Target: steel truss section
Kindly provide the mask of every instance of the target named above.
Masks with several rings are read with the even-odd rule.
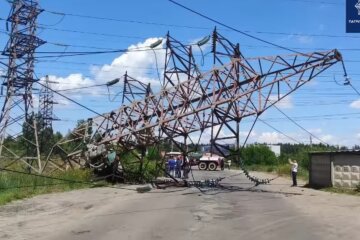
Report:
[[[150,83],[146,84],[134,78],[133,78],[126,73],[125,72],[124,79],[122,99],[122,105],[124,105],[131,104],[133,101],[147,98],[150,94],[153,94]]]
[[[170,36],[168,32],[166,39],[165,69],[163,78],[162,87],[164,89],[178,85],[180,82],[194,78],[196,78],[201,75],[200,71],[195,63],[195,59],[192,50],[192,46],[187,46]]]
[[[125,150],[143,146],[148,146],[156,144],[165,139],[172,139],[179,148],[186,152],[189,145],[195,145],[199,142],[193,141],[192,135],[196,132],[199,140],[206,129],[212,129],[218,126],[225,126],[229,129],[234,129],[234,123],[238,123],[245,117],[261,115],[264,111],[336,63],[342,60],[340,53],[336,50],[284,56],[267,57],[250,59],[241,58],[232,58],[230,63],[188,80],[183,81],[172,87],[164,88],[157,94],[150,94],[146,99],[133,101],[130,105],[126,105],[106,116],[94,119],[94,129],[101,133],[102,138],[100,143],[116,143]],[[218,133],[212,140],[216,139],[220,140]],[[259,182],[255,177],[250,179]],[[234,130],[233,135],[239,135]]]
[[[244,118],[254,117],[255,121],[266,110],[296,90],[316,77],[331,66],[342,60],[342,56],[337,50],[280,56],[245,58],[241,53],[239,44],[233,44],[215,30],[212,35],[212,42],[211,51],[213,56],[212,61],[213,67],[210,71],[202,72],[196,63],[191,46],[185,45],[173,38],[168,34],[166,38],[165,65],[160,91],[156,94],[149,85],[137,80],[127,74],[124,75],[122,106],[118,109],[91,119],[84,125],[80,125],[81,131],[76,130],[70,135],[55,145],[46,160],[46,164],[61,169],[65,166],[90,166],[97,169],[103,166],[102,162],[91,162],[85,154],[93,148],[116,147],[118,152],[125,152],[132,153],[139,159],[135,162],[139,167],[140,174],[148,164],[144,160],[146,149],[151,146],[159,149],[162,142],[171,141],[182,151],[185,157],[190,151],[195,151],[200,142],[206,139],[211,143],[212,151],[216,151],[224,156],[228,155],[225,142],[234,141],[236,156],[240,147],[240,123]],[[59,164],[51,157],[55,149],[59,149],[63,152],[67,163]],[[251,176],[245,171],[249,179],[257,183],[266,183],[268,180],[261,180]],[[72,151],[66,150],[63,146],[70,142],[74,142]],[[164,158],[157,162],[160,170]],[[126,174],[127,170],[123,164],[122,169]],[[92,158],[97,161],[102,158]],[[223,132],[228,133],[224,137]]]
[[[88,119],[88,120],[80,124],[72,131],[65,137],[56,143],[50,150],[48,154],[44,160],[44,164],[42,172],[46,169],[47,172],[60,171],[64,171],[70,168],[90,167],[86,158],[84,150],[87,148],[87,144],[90,143],[90,135],[92,131],[92,119]],[[90,166],[94,168],[97,166]]]
[[[152,95],[143,100],[135,101],[130,105],[123,106],[103,119],[106,123],[116,122],[109,125],[113,126],[103,141],[134,142],[137,146],[142,140],[137,137],[137,133],[147,129],[159,127],[163,130],[171,130],[174,137],[214,126],[209,119],[201,114],[212,108],[217,109],[219,117],[214,122],[215,126],[220,124],[225,114],[229,116],[229,122],[244,117],[260,114],[273,105],[309,81],[334,64],[341,60],[341,56],[337,50],[300,55],[294,55],[292,60],[288,61],[279,56],[268,58],[257,59],[259,66],[263,69],[259,74],[247,65],[242,63],[241,59],[234,60],[229,64],[220,68],[216,68],[198,78],[182,82],[178,85],[168,89],[162,89],[160,93]],[[252,77],[242,81],[237,81],[237,68],[238,62],[246,70],[246,74]],[[193,122],[183,127],[182,122],[190,123],[195,117],[202,120],[201,125],[197,125]],[[231,106],[236,103],[242,108],[236,113],[230,111]],[[264,67],[267,63],[269,67],[265,72]],[[305,62],[301,62],[301,58],[305,58]],[[270,101],[269,96],[275,96]]]
[[[212,128],[211,130],[210,147],[211,145],[210,152],[211,154],[215,152],[225,157],[231,150],[236,152],[239,150],[240,140],[240,121],[243,119],[238,117],[233,119],[234,124],[227,124],[227,121],[223,121],[217,128]],[[224,58],[226,62],[231,61],[235,59],[244,59],[241,53],[239,44],[234,44],[220,34],[215,28],[212,34],[212,47],[211,51],[213,55],[213,64],[216,66],[220,66],[224,65]],[[221,113],[218,109],[211,109],[211,122],[219,118],[225,119],[230,118],[231,120],[231,116],[225,115]],[[238,62],[234,69],[236,78],[234,81],[241,82],[240,76],[241,78],[240,70],[243,74],[243,81],[245,77],[244,71]],[[240,111],[238,104],[232,104],[230,112],[237,113]],[[233,141],[235,148],[230,150],[229,144],[227,144]],[[237,155],[236,161],[239,162],[239,155]],[[227,134],[224,136],[225,131]]]
[[[41,172],[42,166],[40,158],[38,135],[38,128],[33,109],[33,90],[32,86],[34,81],[34,53],[37,48],[46,42],[36,37],[36,23],[37,17],[43,10],[39,8],[37,1],[31,0],[13,0],[10,14],[6,23],[11,25],[9,34],[10,38],[2,54],[9,57],[7,74],[4,78],[3,86],[6,90],[5,99],[1,110],[0,119],[0,154],[1,160],[10,159],[17,159],[24,163],[29,169],[37,172]],[[16,141],[20,138],[24,140],[26,145],[25,153],[16,153],[5,146],[5,138],[11,138]],[[25,131],[27,135],[21,134]]]
[[[53,110],[53,106],[58,103],[54,100],[54,95],[53,91],[49,90],[51,89],[51,84],[55,84],[58,82],[52,82],[50,81],[48,76],[45,77],[44,85],[40,91],[39,96],[39,112],[38,117],[40,118],[39,125],[39,132],[44,130],[45,129],[51,129],[52,131],[52,122],[60,120],[59,118],[54,115]]]

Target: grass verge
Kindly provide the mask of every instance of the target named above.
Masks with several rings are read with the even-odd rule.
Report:
[[[346,194],[351,195],[360,196],[360,191],[356,189],[348,189],[342,188],[328,187],[330,188],[326,188],[320,189],[326,192],[337,193],[342,194]]]
[[[48,193],[69,191],[74,189],[78,189],[85,188],[93,186],[93,185],[89,183],[91,179],[91,172],[88,170],[76,169],[78,170],[72,170],[65,172],[53,174],[50,176],[53,177],[69,180],[70,181],[64,181],[37,176],[29,175],[19,174],[8,172],[0,172],[0,205],[3,205],[12,201],[31,197],[36,195]]]
[[[246,166],[249,171],[256,171],[272,173],[276,174],[280,176],[287,177],[291,178],[291,173],[290,171],[291,167],[289,164],[286,164],[282,165],[254,165]],[[307,170],[302,168],[299,168],[298,171],[298,178],[304,180],[304,181],[308,181],[309,177],[309,174]]]

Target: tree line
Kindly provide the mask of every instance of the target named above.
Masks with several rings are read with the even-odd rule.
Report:
[[[240,154],[242,159],[246,165],[279,165],[286,164],[289,158],[294,159],[298,161],[300,166],[306,169],[309,169],[310,163],[309,153],[319,151],[329,151],[344,150],[344,147],[334,146],[330,146],[322,144],[311,144],[313,145],[304,144],[278,143],[280,144],[275,144],[280,146],[281,152],[280,156],[278,158],[270,149],[266,144],[251,144],[244,147]]]

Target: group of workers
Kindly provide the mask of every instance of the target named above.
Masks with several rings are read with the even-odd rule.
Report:
[[[191,164],[186,157],[185,159],[181,156],[176,156],[178,157],[173,157],[169,158],[166,164],[166,170],[169,175],[175,178],[182,178],[187,179],[189,173],[191,169]],[[296,160],[294,160],[288,159],[288,160],[291,165],[291,174],[293,183],[293,187],[297,186],[297,178],[298,164]],[[225,164],[223,158],[222,160],[221,158],[220,163],[221,170],[224,170]],[[230,169],[231,164],[231,160],[228,160],[227,163],[228,168]]]
[[[167,171],[170,175],[171,176],[175,178],[182,178],[186,179],[188,178],[188,174],[190,171],[191,167],[189,161],[185,158],[184,160],[182,156],[178,156],[176,157],[175,157],[168,159],[167,164]]]

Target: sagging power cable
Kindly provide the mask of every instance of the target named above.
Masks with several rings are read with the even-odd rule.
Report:
[[[274,43],[263,39],[252,35],[243,31],[237,29],[221,22],[215,19],[205,15],[188,7],[173,0],[167,0],[170,2],[180,7],[197,15],[208,20],[226,28],[239,33],[243,35],[261,42],[274,46],[278,48],[292,52],[298,54],[302,55],[303,53],[297,51]]]

